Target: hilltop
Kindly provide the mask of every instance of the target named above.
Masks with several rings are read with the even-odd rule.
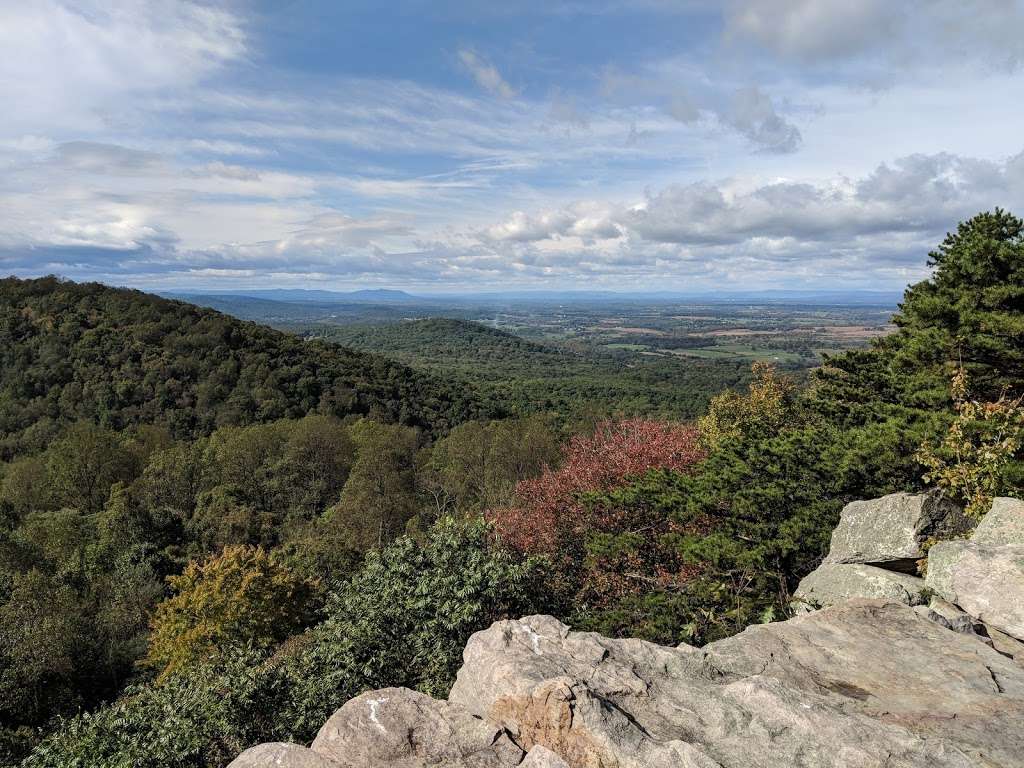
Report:
[[[327,335],[333,340],[346,346],[365,351],[373,350],[412,364],[416,363],[442,366],[448,368],[464,365],[493,364],[518,371],[518,366],[527,363],[537,366],[536,375],[551,375],[548,365],[563,365],[583,359],[582,355],[563,349],[534,342],[511,333],[469,320],[442,318],[427,318],[387,324],[360,324],[331,328]]]
[[[52,277],[34,280],[0,280],[0,426],[4,453],[10,454],[23,444],[41,445],[65,423],[85,418],[115,429],[140,424],[161,424],[179,438],[207,433],[217,426],[250,424],[318,412],[337,416],[364,415],[439,432],[480,413],[478,405],[464,387],[454,388],[435,378],[379,356],[301,338],[205,309],[133,290],[62,281]]]
[[[305,333],[360,350],[375,353],[452,380],[460,380],[494,404],[521,414],[549,411],[571,420],[591,411],[601,414],[623,413],[689,418],[702,413],[711,396],[748,378],[746,361],[726,362],[624,355],[583,345],[541,343],[479,323],[461,319],[429,318],[394,323],[306,326]]]

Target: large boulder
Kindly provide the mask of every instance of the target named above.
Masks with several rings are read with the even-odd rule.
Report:
[[[367,693],[350,700],[325,723],[311,746],[313,751],[347,768],[373,768],[378,765],[393,768],[420,768],[424,766],[444,766],[448,768],[495,768],[519,765],[524,754],[500,727],[476,717],[460,706],[437,700],[423,694],[403,688],[390,688]]]
[[[887,569],[914,572],[917,560],[925,556],[923,545],[931,539],[945,538],[964,533],[969,529],[969,523],[958,506],[938,491],[924,494],[897,493],[871,500],[850,502],[842,511],[840,520],[832,535],[830,550],[824,562],[828,564],[845,563],[860,563],[876,565]]]
[[[636,640],[613,640],[589,633],[574,633],[550,616],[500,622],[471,638],[450,700],[506,728],[524,749],[539,743],[560,755],[572,768],[656,768],[660,766],[738,768],[787,765],[802,766],[1024,766],[1024,669],[971,637],[950,632],[897,602],[854,600],[786,622],[758,626],[700,650],[685,646],[666,648]]]
[[[908,574],[886,570],[873,566],[856,563],[837,563],[822,565],[803,579],[794,594],[798,613],[834,605],[852,598],[882,598],[892,600],[908,605],[918,605],[925,601],[922,595],[925,585],[924,579]]]
[[[972,541],[982,544],[991,545],[1014,544],[1024,544],[1024,501],[1006,497],[997,497],[993,502],[991,509],[980,522],[971,537]]]
[[[277,742],[262,744],[251,748],[242,753],[230,764],[229,768],[339,768],[338,764],[321,756],[309,749],[298,745]]]
[[[929,550],[926,584],[943,598],[958,605],[972,616],[1015,638],[1024,639],[1024,544],[987,545],[975,541],[956,540],[940,542]]]
[[[324,724],[310,748],[285,744],[266,744],[245,751],[228,768],[439,768],[513,768],[523,762],[524,752],[512,742],[504,730],[473,715],[462,707],[403,688],[390,688],[367,693],[350,700]],[[531,764],[541,768],[560,768],[542,753],[534,757]]]

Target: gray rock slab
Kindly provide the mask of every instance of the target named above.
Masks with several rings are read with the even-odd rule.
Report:
[[[926,585],[922,578],[859,563],[836,563],[822,565],[803,579],[794,594],[797,614],[837,604],[852,598],[883,598],[897,601],[907,605],[917,605],[923,602],[922,591]]]
[[[313,751],[345,768],[423,768],[427,766],[444,766],[448,768],[500,768],[517,766],[523,760],[523,751],[513,743],[502,729],[475,716],[462,707],[404,688],[390,688],[367,693],[350,700],[324,724],[312,745]]]
[[[245,751],[229,764],[228,768],[339,768],[338,764],[323,757],[305,747],[293,744],[283,743],[266,743],[251,748]]]
[[[1024,639],[1024,544],[985,545],[974,541],[957,540],[941,542],[932,547],[929,553],[926,584],[942,597],[960,607],[972,616],[1017,639]]]
[[[915,561],[924,556],[923,544],[931,538],[949,538],[955,533],[968,531],[969,524],[959,507],[937,491],[924,494],[897,493],[876,499],[851,502],[842,511],[840,521],[832,535],[830,549],[824,563],[865,563],[914,573]]]
[[[970,540],[979,543],[989,545],[1016,544],[1024,544],[1024,501],[1006,497],[996,497],[993,502],[991,509],[979,523]]]
[[[613,640],[590,633],[575,633],[550,616],[501,622],[471,638],[450,700],[508,729],[524,749],[541,743],[576,768],[690,766],[728,768],[846,766],[1024,766],[1024,673],[1014,662],[973,639],[949,631],[916,615],[911,608],[889,601],[853,600],[786,622],[759,626],[703,649],[662,647],[636,640]]]

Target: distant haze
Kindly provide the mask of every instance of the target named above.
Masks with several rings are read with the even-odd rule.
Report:
[[[782,290],[718,291],[691,293],[665,291],[633,292],[569,290],[561,291],[547,290],[429,293],[417,294],[391,289],[369,289],[353,291],[331,291],[308,289],[240,289],[224,291],[211,290],[187,292],[161,292],[164,296],[189,300],[216,297],[221,299],[246,298],[270,302],[313,304],[373,303],[380,304],[412,304],[428,302],[447,303],[481,303],[506,301],[554,303],[563,302],[647,302],[730,303],[746,302],[763,303],[800,303],[844,305],[896,306],[902,297],[902,292],[890,291]]]

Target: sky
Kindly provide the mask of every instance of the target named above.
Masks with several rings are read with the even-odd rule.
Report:
[[[61,276],[157,290],[299,287],[341,289],[385,287],[434,292],[514,289],[709,290],[766,289],[898,289],[927,275],[927,254],[960,219],[999,206],[1024,215],[1024,0],[524,0],[517,2],[306,0],[206,3],[166,0],[0,0],[0,274]]]

